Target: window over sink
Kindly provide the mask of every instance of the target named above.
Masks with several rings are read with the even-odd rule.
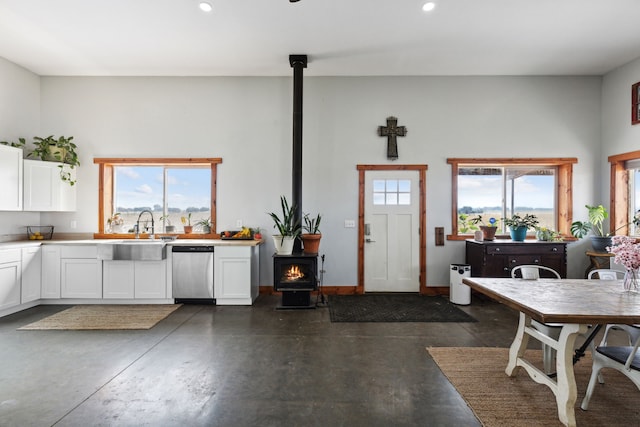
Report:
[[[219,158],[172,158],[168,159],[136,158],[96,158],[93,162],[99,165],[99,236],[133,232],[133,227],[141,213],[145,210],[151,211],[154,219],[155,233],[184,234],[182,218],[190,220],[190,225],[195,226],[197,232],[202,233],[196,225],[199,221],[210,219],[213,226],[208,234],[215,235],[216,215],[216,184],[217,166],[223,160]],[[145,214],[141,218],[141,228],[150,227],[150,216]],[[108,221],[118,214],[118,221]]]

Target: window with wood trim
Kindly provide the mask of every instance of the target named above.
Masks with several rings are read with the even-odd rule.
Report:
[[[153,216],[154,230],[155,234],[170,234],[186,236],[185,226],[191,225],[199,237],[216,237],[216,185],[217,165],[223,161],[218,158],[164,158],[160,159],[144,158],[96,158],[93,162],[99,165],[99,212],[97,237],[110,237],[133,234],[135,225],[140,221],[140,234],[151,233],[151,217]],[[211,228],[207,229],[204,224],[207,219],[211,222]],[[141,215],[146,209],[152,213]]]
[[[463,240],[471,237],[477,225],[470,227],[469,220],[480,215],[486,224],[492,216],[497,219],[510,217],[514,214],[535,214],[540,221],[540,226],[557,231],[564,236],[570,236],[570,227],[572,215],[572,178],[573,164],[578,162],[576,158],[544,158],[512,159],[508,158],[480,159],[451,158],[446,161],[452,166],[452,231],[447,240]],[[498,221],[499,228],[498,235],[506,236],[508,232],[501,221]]]
[[[640,236],[640,229],[633,224],[633,217],[640,209],[640,151],[635,151],[618,155],[611,156],[607,159],[611,164],[610,205],[610,230],[617,230],[616,235],[621,235]]]

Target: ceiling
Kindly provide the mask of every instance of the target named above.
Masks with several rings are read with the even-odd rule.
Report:
[[[215,9],[210,14],[200,11],[196,0],[0,0],[0,56],[39,75],[52,76],[290,76],[288,54],[308,54],[309,62],[305,75],[318,76],[447,75],[602,75],[640,56],[640,0],[433,0],[437,6],[430,14],[422,11],[423,0],[301,0],[293,4],[286,0],[209,0]]]

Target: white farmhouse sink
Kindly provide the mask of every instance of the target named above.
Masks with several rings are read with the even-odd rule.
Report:
[[[159,240],[139,240],[115,240],[111,242],[102,242],[97,245],[98,259],[107,260],[125,260],[148,261],[161,260],[166,259],[166,242]]]

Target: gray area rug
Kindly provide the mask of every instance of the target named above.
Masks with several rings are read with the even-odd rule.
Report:
[[[363,295],[329,295],[329,307],[331,322],[477,322],[474,318],[458,308],[447,299],[439,296],[423,296],[416,294],[367,294]]]

